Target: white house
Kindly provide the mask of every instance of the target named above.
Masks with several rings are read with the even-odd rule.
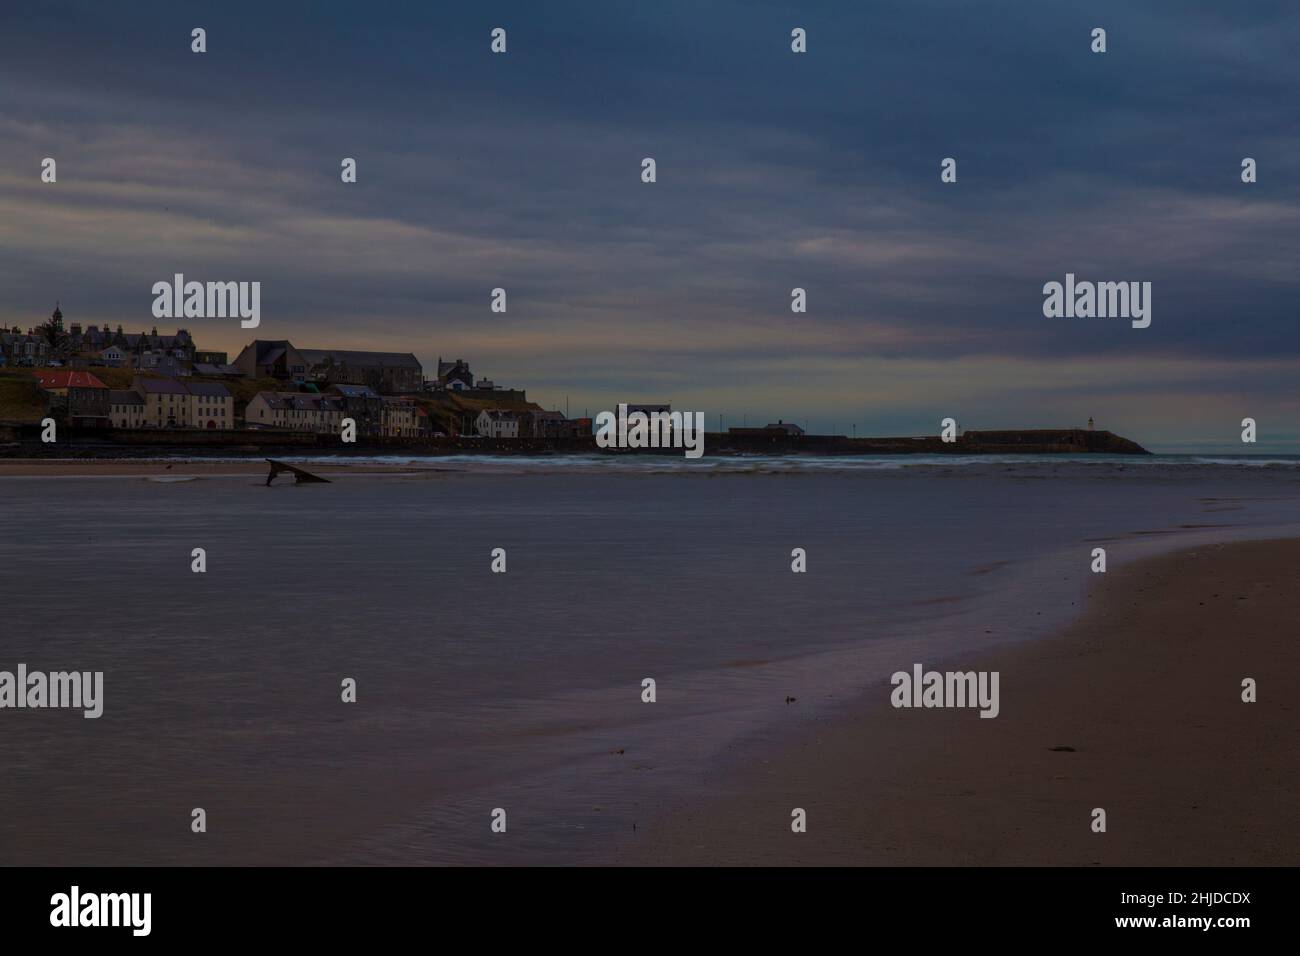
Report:
[[[512,411],[495,409],[486,409],[481,411],[476,421],[476,430],[480,436],[495,438],[519,438],[520,414]]]

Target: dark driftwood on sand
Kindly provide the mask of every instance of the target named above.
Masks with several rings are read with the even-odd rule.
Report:
[[[297,467],[271,459],[266,459],[272,467],[267,477],[266,485],[270,486],[275,478],[283,472],[288,472],[294,475],[296,483],[330,483],[328,479],[317,476]]]

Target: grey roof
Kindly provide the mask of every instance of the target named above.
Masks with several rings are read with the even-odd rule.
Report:
[[[146,345],[156,344],[162,348],[175,348],[182,347],[192,341],[187,333],[179,329],[177,334],[162,334],[154,335],[150,333],[125,333],[124,335],[129,347],[134,348],[142,339]]]
[[[134,381],[133,386],[147,393],[160,394],[189,394],[186,385],[173,379],[157,379],[139,378]]]
[[[245,349],[252,348],[256,364],[267,364],[274,359],[267,356],[277,351],[282,353],[293,347],[287,340],[264,340],[256,339]]]
[[[122,390],[110,389],[110,403],[116,405],[144,405],[145,402],[144,397],[134,390]]]
[[[296,410],[313,410],[336,411],[341,410],[337,399],[317,394],[306,393],[262,391],[258,393],[257,398],[261,398],[269,408],[274,408]]]
[[[199,396],[205,396],[227,398],[231,397],[231,394],[224,384],[212,383],[190,382],[185,384],[191,394]]]
[[[336,384],[331,386],[332,390],[346,397],[377,398],[380,396],[373,389],[368,386],[364,386],[344,384]]]
[[[367,351],[299,349],[300,353],[309,366],[324,364],[331,356],[336,364],[357,367],[388,367],[421,369],[422,366],[412,353],[375,352]]]

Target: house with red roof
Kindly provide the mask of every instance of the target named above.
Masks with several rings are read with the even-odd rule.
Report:
[[[47,414],[57,418],[61,414],[70,425],[97,428],[107,427],[110,423],[110,389],[94,375],[86,371],[62,369],[42,369],[33,373],[46,400]]]

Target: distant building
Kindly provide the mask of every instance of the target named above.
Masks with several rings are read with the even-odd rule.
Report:
[[[584,434],[580,421],[569,420],[559,411],[535,410],[521,414],[521,434],[529,437],[543,439],[560,439],[577,437]],[[585,434],[591,434],[590,419]]]
[[[48,365],[50,358],[50,350],[48,342],[33,331],[24,334],[16,328],[11,331],[0,332],[0,363],[12,367],[38,367]]]
[[[135,358],[150,353],[174,358],[184,363],[194,362],[195,345],[187,329],[179,329],[173,334],[160,334],[155,326],[149,333],[124,333],[121,326],[114,332],[105,327],[90,325],[83,330],[80,323],[73,323],[69,328],[67,348],[72,353],[86,352],[97,355],[110,348],[117,347],[124,355],[124,363],[137,367],[144,367]]]
[[[112,389],[110,393],[110,423],[112,427],[126,429],[139,429],[145,427],[145,400],[141,393],[133,389],[120,390]]]
[[[250,378],[271,378],[295,383],[314,382],[329,386],[343,384],[370,387],[378,393],[392,394],[415,393],[421,390],[424,370],[413,354],[348,350],[297,349],[288,340],[255,340],[241,351],[232,364]]]
[[[771,423],[763,427],[732,427],[727,430],[729,435],[744,437],[802,437],[805,433],[803,428],[793,423],[788,423],[780,420],[776,423]]]
[[[191,364],[184,359],[174,354],[165,351],[147,350],[130,355],[130,363],[135,369],[149,371],[170,377],[187,377],[193,374]]]
[[[228,378],[238,378],[244,375],[243,371],[236,366],[228,364],[218,365],[196,362],[193,367],[193,375]]]
[[[137,377],[131,387],[143,398],[142,426],[148,428],[193,428],[229,430],[235,428],[233,398],[226,386],[216,383],[186,383],[175,379]]]
[[[382,434],[386,437],[416,437],[421,433],[416,403],[411,398],[383,396]]]
[[[520,437],[520,413],[508,410],[492,409],[486,409],[481,411],[475,422],[477,433],[481,436],[499,439],[506,438],[512,439]]]
[[[300,353],[308,366],[308,380],[332,385],[343,384],[368,386],[382,394],[396,394],[419,393],[423,383],[423,368],[412,353],[375,352],[369,351],[300,349]]]
[[[455,391],[469,390],[474,388],[474,379],[468,363],[462,359],[458,359],[453,362],[443,362],[439,356],[436,386],[441,389]]]
[[[338,384],[331,387],[330,392],[338,397],[342,405],[345,417],[351,417],[355,421],[358,435],[371,436],[379,436],[383,435],[384,411],[384,402],[382,397],[373,389],[368,386]]]
[[[120,323],[114,332],[106,326],[90,325],[84,328],[80,322],[73,322],[67,329],[59,349],[59,357],[68,357],[72,364],[83,367],[98,364],[144,368],[152,368],[162,364],[172,368],[177,367],[164,359],[171,359],[183,366],[194,361],[195,345],[187,329],[179,329],[173,334],[160,334],[155,326],[149,333],[124,333]],[[57,306],[49,322],[62,329],[63,313]],[[111,357],[104,356],[112,350]]]
[[[306,359],[286,340],[254,340],[240,352],[232,364],[249,378],[272,378],[284,381],[302,382],[306,380],[308,368]]]
[[[244,417],[246,426],[258,428],[281,428],[312,432],[319,434],[340,434],[342,420],[345,416],[343,402],[339,396],[306,393],[261,391],[246,406]]]
[[[132,386],[143,398],[145,405],[143,420],[146,427],[167,428],[185,428],[191,425],[189,393],[184,384],[173,379],[155,379],[137,378]]]
[[[47,406],[50,411],[61,410],[66,414],[69,424],[88,427],[105,427],[109,426],[110,404],[110,389],[93,374],[84,371],[62,370],[35,373],[38,385],[47,397]]]
[[[207,365],[224,366],[229,364],[228,353],[221,351],[216,351],[196,350],[193,355],[193,361],[196,365],[201,363]]]
[[[219,383],[191,382],[185,384],[191,399],[190,418],[194,428],[229,430],[235,428],[233,396],[225,386]]]

